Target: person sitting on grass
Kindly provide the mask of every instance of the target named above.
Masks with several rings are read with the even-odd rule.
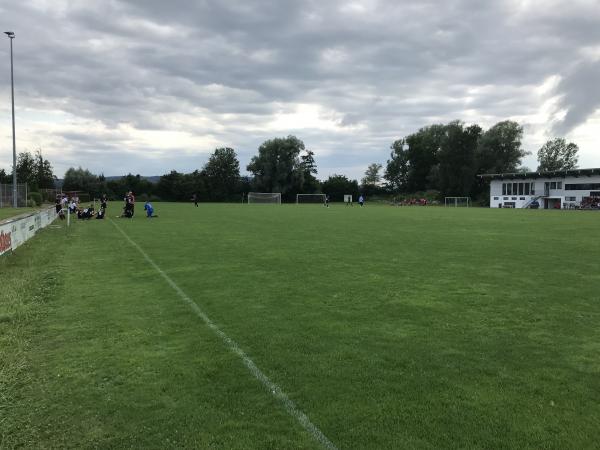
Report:
[[[154,218],[158,217],[157,215],[153,215],[154,211],[153,207],[149,201],[147,201],[144,206],[144,210],[146,211],[147,217],[148,218]]]
[[[93,205],[90,205],[89,208],[86,208],[82,210],[82,213],[80,218],[85,219],[91,219],[95,214],[95,210]]]

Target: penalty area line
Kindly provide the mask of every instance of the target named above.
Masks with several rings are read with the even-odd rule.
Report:
[[[110,221],[125,238],[163,278],[173,289],[178,295],[183,302],[187,304],[202,321],[224,342],[228,349],[241,358],[244,364],[255,378],[280,402],[288,413],[299,422],[302,427],[317,441],[329,450],[337,450],[337,448],[323,433],[316,425],[312,423],[306,414],[299,409],[296,405],[279,386],[269,379],[266,375],[241,348],[237,343],[221,330],[185,292],[158,266],[140,246],[127,235],[119,225],[111,219]]]

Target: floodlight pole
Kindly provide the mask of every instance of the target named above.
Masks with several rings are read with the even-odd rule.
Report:
[[[17,196],[17,181],[16,158],[16,151],[15,128],[15,118],[14,95],[14,85],[13,62],[13,40],[15,36],[14,32],[8,31],[4,33],[9,37],[10,41],[10,49],[11,71],[11,92],[12,114],[12,129],[13,151],[13,207],[16,208],[18,207]]]

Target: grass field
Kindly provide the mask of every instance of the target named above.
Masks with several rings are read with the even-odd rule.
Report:
[[[34,211],[40,208],[30,208],[23,207],[19,208],[0,208],[0,221],[11,217],[29,212]]]
[[[0,305],[0,447],[287,449],[322,447],[313,430],[304,427],[279,394],[261,383],[215,327],[235,344],[338,449],[459,448],[597,448],[600,437],[600,276],[598,269],[600,215],[592,212],[431,208],[285,206],[156,204],[157,219],[115,219],[117,206],[112,203],[108,221],[92,221],[48,229],[0,263],[2,294]],[[213,323],[212,329],[184,299],[192,300]]]

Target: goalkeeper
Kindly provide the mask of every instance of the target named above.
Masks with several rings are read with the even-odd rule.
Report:
[[[144,210],[146,211],[147,217],[148,218],[155,218],[159,216],[155,215],[154,214],[154,209],[150,202],[148,201],[147,201],[144,206]]]

